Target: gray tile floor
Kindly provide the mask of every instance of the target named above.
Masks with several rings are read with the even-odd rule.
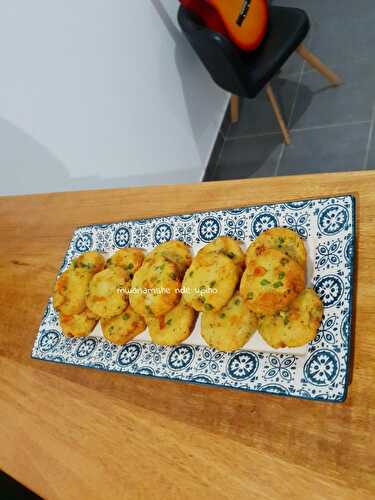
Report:
[[[312,26],[305,44],[324,62],[344,78],[344,84],[339,88],[330,87],[328,82],[295,54],[287,62],[278,76],[272,80],[272,85],[291,133],[292,144],[285,147],[274,115],[264,92],[252,100],[242,100],[240,110],[240,122],[221,129],[215,162],[207,171],[205,180],[218,180],[309,173],[375,169],[375,0],[284,0],[277,0],[274,4],[299,7],[309,14]]]

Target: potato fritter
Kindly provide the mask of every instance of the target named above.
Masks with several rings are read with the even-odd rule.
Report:
[[[75,268],[80,268],[84,269],[93,274],[94,274],[103,270],[105,265],[105,260],[103,256],[97,252],[93,251],[89,251],[84,253],[72,260],[72,266]]]
[[[118,345],[122,345],[128,342],[142,332],[146,327],[146,325],[143,317],[134,311],[130,305],[120,314],[110,318],[102,318],[100,321],[101,326],[104,336],[111,342]]]
[[[180,300],[180,295],[179,291],[181,283],[177,265],[173,262],[161,256],[154,256],[156,257],[146,259],[141,267],[135,274],[132,283],[132,290],[129,298],[130,303],[134,310],[143,316],[153,315],[154,316],[160,316],[165,314],[173,308]]]
[[[97,323],[97,318],[90,310],[86,309],[84,311],[78,314],[70,315],[66,315],[60,314],[60,324],[64,335],[68,337],[80,337],[89,335],[95,327]]]
[[[267,250],[272,249],[278,250],[283,252],[290,257],[297,261],[297,262],[301,267],[305,268],[306,264],[306,252],[304,242],[297,233],[290,229],[280,227],[276,227],[265,231],[258,236],[250,245],[246,253],[246,265]]]
[[[94,275],[89,285],[89,289],[86,299],[86,305],[96,316],[107,318],[121,313],[128,306],[128,296],[125,292],[125,289],[130,288],[130,283],[126,272],[122,269],[118,267],[110,267]]]
[[[199,250],[197,256],[204,255],[211,252],[216,252],[221,253],[232,259],[238,270],[241,275],[245,265],[245,256],[242,250],[239,242],[230,237],[226,236],[222,236],[217,238],[213,241],[207,244]]]
[[[206,312],[202,314],[201,335],[208,345],[220,351],[230,352],[243,347],[257,329],[257,319],[255,314],[248,309],[238,291],[228,303],[219,312]]]
[[[106,267],[113,267],[115,266],[120,267],[127,272],[129,281],[133,278],[135,272],[140,268],[143,262],[145,254],[143,250],[138,248],[126,248],[117,250],[106,262]]]
[[[190,246],[181,241],[177,240],[171,240],[161,244],[154,248],[146,257],[146,261],[154,258],[157,256],[161,256],[175,263],[182,278],[185,271],[191,265],[192,259],[192,255]]]
[[[258,314],[273,314],[289,305],[305,287],[305,278],[304,269],[294,260],[281,251],[275,250],[266,250],[254,260],[249,262],[248,266],[242,277],[240,288],[240,293],[249,309]]]
[[[238,270],[232,259],[221,253],[213,252],[208,252],[196,256],[192,264],[186,272],[183,282],[183,300],[197,311],[218,311],[229,301],[233,294],[239,279]]]
[[[308,288],[303,291],[289,306],[285,311],[280,311],[273,315],[260,316],[259,321],[259,331],[265,341],[271,346],[275,348],[292,347],[302,346],[314,339],[322,319],[323,311],[323,307],[320,299],[313,289]]]
[[[146,319],[151,339],[154,343],[161,345],[170,345],[170,346],[179,344],[188,338],[194,328],[197,316],[196,311],[182,301],[172,309],[165,315],[157,318],[153,317],[147,317]]]
[[[66,271],[62,273],[56,282],[53,293],[53,301],[54,307],[64,315],[70,315],[82,313],[86,307],[85,299],[89,284],[92,277],[92,274],[85,269],[69,267]]]

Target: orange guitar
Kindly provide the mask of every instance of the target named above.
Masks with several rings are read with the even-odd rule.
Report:
[[[227,31],[228,35],[232,42],[245,51],[255,50],[259,46],[263,39],[267,29],[268,19],[268,0],[204,0],[214,7],[220,16]]]

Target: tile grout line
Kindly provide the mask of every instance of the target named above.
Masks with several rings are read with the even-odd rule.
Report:
[[[280,152],[278,158],[275,168],[273,176],[278,176],[278,172],[279,168],[283,155],[284,154],[286,145],[284,141],[281,146]]]
[[[291,109],[289,117],[287,124],[288,129],[289,129],[292,119],[297,100],[299,93],[299,91],[304,73],[305,61],[303,61],[300,72],[298,80],[296,92]],[[274,172],[274,176],[278,176],[280,166],[285,150],[286,146],[284,142],[281,148]]]
[[[289,130],[292,120],[299,93],[300,88],[305,70],[306,64],[306,60],[303,60],[298,80],[298,83],[295,96],[289,117],[287,126]],[[281,162],[285,152],[286,146],[283,142],[279,156],[274,173],[274,176],[278,176]],[[309,49],[311,46],[314,34],[314,28],[312,25],[310,40],[308,44]]]
[[[369,129],[369,133],[368,138],[363,166],[362,170],[366,170],[368,166],[369,156],[374,128],[375,116],[375,106],[374,104],[372,112],[372,116]]]
[[[301,132],[313,130],[317,130],[329,128],[336,128],[350,126],[360,125],[367,124],[371,123],[371,120],[359,120],[361,121],[344,122],[329,124],[317,125],[309,127],[304,127],[292,129],[290,129],[294,132]]]
[[[217,180],[216,176],[217,174],[218,168],[223,152],[225,145],[226,139],[224,133],[223,136],[223,140],[222,145],[219,152],[217,156],[217,160],[215,164],[211,181],[213,181]],[[230,123],[230,125],[229,128],[231,125]]]
[[[307,62],[303,61],[299,77],[297,87],[295,96],[290,113],[287,125],[288,127],[289,128],[291,124],[298,97],[301,84],[304,73],[304,70],[306,63]]]
[[[327,128],[332,128],[348,126],[367,124],[371,124],[371,120],[361,120],[359,121],[345,122],[341,122],[333,124],[326,124],[313,126],[309,127],[293,128],[289,129],[290,132],[301,132],[313,130],[317,130]],[[224,139],[229,142],[237,140],[262,137],[276,135],[280,135],[280,131],[275,131],[273,132],[267,132],[256,134],[252,134],[233,137]]]

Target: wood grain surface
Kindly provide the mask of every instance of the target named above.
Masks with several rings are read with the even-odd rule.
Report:
[[[58,499],[267,499],[271,498],[346,499],[373,498],[375,494],[375,221],[375,172],[345,173],[206,183],[201,184],[64,193],[0,198],[0,468],[45,498]],[[353,378],[346,402],[341,404],[308,401],[115,374],[31,360],[30,354],[47,299],[51,292],[56,274],[75,226],[227,207],[348,193],[355,193],[357,200],[357,265]]]

